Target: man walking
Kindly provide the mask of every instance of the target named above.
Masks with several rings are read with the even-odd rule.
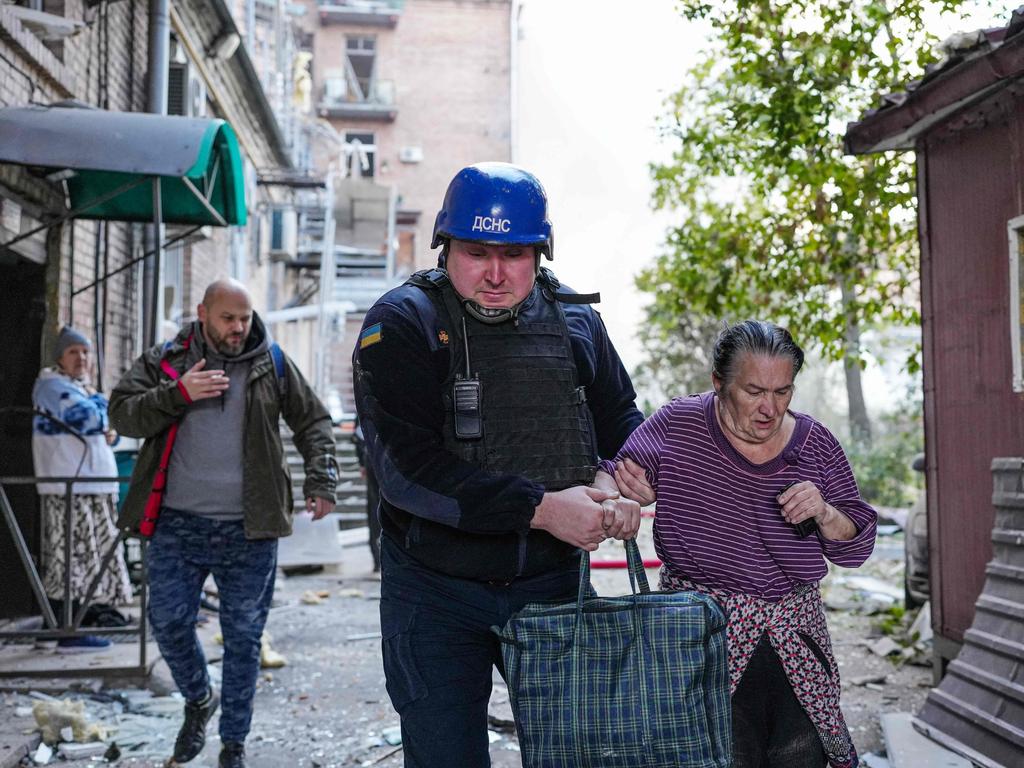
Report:
[[[176,740],[173,761],[184,764],[198,755],[205,743],[205,725],[221,703],[219,768],[244,768],[244,741],[249,731],[260,655],[260,641],[274,589],[278,539],[291,533],[292,494],[278,424],[282,415],[304,460],[306,508],[319,520],[334,507],[337,468],[329,414],[295,366],[272,341],[254,310],[247,288],[233,280],[217,280],[207,288],[195,322],[183,329],[172,342],[151,348],[136,361],[113,391],[109,411],[112,424],[122,435],[145,438],[119,522],[121,529],[153,534],[147,553],[150,588],[149,618],[161,652],[186,702],[184,722]],[[211,688],[195,627],[202,586],[211,573],[218,587],[224,652],[221,694]]]
[[[435,224],[433,247],[442,246],[437,269],[414,274],[406,284],[384,295],[368,312],[355,351],[356,404],[366,441],[368,460],[380,483],[383,659],[388,692],[400,717],[406,768],[488,767],[487,708],[494,666],[503,669],[498,639],[492,631],[528,602],[576,597],[581,549],[594,550],[605,538],[631,538],[639,527],[639,505],[619,497],[611,476],[596,472],[598,457],[612,457],[642,419],[631,383],[597,313],[587,305],[592,299],[564,289],[539,261],[553,252],[545,191],[532,173],[505,163],[482,163],[462,169],[451,182]]]

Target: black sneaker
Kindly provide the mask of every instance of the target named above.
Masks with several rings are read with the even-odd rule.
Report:
[[[236,742],[223,742],[221,751],[219,757],[218,768],[245,768],[245,755],[244,744]]]
[[[196,757],[202,750],[205,744],[206,732],[206,725],[216,710],[219,703],[219,697],[216,691],[211,688],[206,698],[200,702],[186,702],[184,709],[184,722],[176,738],[173,759],[175,763],[185,763]]]

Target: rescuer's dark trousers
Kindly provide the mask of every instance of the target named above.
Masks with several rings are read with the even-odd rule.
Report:
[[[381,591],[381,618],[384,669],[391,702],[400,716],[406,768],[487,768],[490,764],[486,717],[494,666],[504,676],[499,640],[490,627],[503,627],[511,615],[530,602],[546,600],[576,600],[580,573],[576,561],[556,571],[503,585],[453,578],[421,566],[385,534],[381,541],[382,580]]]

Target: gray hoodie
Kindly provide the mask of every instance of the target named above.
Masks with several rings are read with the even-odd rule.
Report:
[[[244,515],[243,488],[243,443],[247,378],[253,361],[269,351],[269,336],[255,315],[252,328],[243,351],[235,357],[226,357],[207,346],[198,320],[193,323],[192,342],[187,354],[187,368],[206,357],[205,370],[222,369],[229,380],[229,389],[218,397],[199,400],[189,405],[185,417],[181,420],[168,471],[168,480],[163,503],[166,507],[222,520],[242,520]]]

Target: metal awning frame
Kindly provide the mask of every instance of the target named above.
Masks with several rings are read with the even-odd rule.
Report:
[[[146,542],[142,540],[143,555],[140,591],[140,619],[138,624],[121,627],[82,627],[82,623],[102,579],[109,569],[115,554],[129,534],[122,528],[104,553],[99,565],[81,599],[77,612],[73,607],[72,570],[75,530],[73,524],[73,500],[76,482],[122,482],[130,480],[130,476],[84,478],[80,476],[81,460],[74,476],[52,477],[28,476],[0,476],[0,518],[9,531],[43,619],[43,627],[39,629],[5,629],[0,632],[0,640],[27,637],[46,640],[81,637],[92,634],[115,636],[139,636],[138,662],[136,666],[104,667],[101,672],[108,674],[139,676],[147,673],[147,626],[148,574],[145,556]],[[63,544],[64,566],[61,616],[56,616],[4,486],[38,486],[39,482],[56,483],[64,486],[63,522],[65,533]],[[67,676],[93,675],[99,670],[89,665],[70,669],[0,670],[0,678],[15,677],[52,676],[58,672]],[[83,444],[83,461],[88,450],[83,436],[67,423],[48,413],[27,407],[9,406],[0,410],[2,414],[15,413],[45,417]]]
[[[139,186],[148,181],[153,185],[155,200],[159,199],[158,187],[161,176],[150,175],[134,179],[105,194],[91,200],[48,221],[1,244],[0,248],[7,248],[21,241],[78,216],[91,209]],[[180,177],[187,188],[214,219],[218,226],[228,226],[227,222],[211,203],[210,199],[220,170],[220,155],[215,158],[211,171],[203,176],[203,184],[204,190],[200,190],[188,177]],[[117,219],[95,219],[100,220],[112,221]],[[159,211],[155,204],[154,211]],[[197,229],[205,225],[198,225]]]
[[[0,249],[8,248],[19,242],[65,222],[75,219],[84,212],[134,189],[147,182],[151,184],[153,192],[154,227],[158,229],[162,223],[160,179],[165,177],[157,175],[147,175],[132,180],[98,197],[93,199],[1,244]],[[84,286],[71,290],[70,299],[102,284],[112,277],[152,256],[157,256],[161,260],[164,249],[187,238],[206,225],[197,224],[141,254]],[[228,223],[210,201],[220,170],[221,159],[218,153],[209,172],[203,173],[201,190],[187,177],[179,177],[185,186],[214,219],[217,225],[227,227]],[[91,219],[99,221],[113,221],[117,219]]]

